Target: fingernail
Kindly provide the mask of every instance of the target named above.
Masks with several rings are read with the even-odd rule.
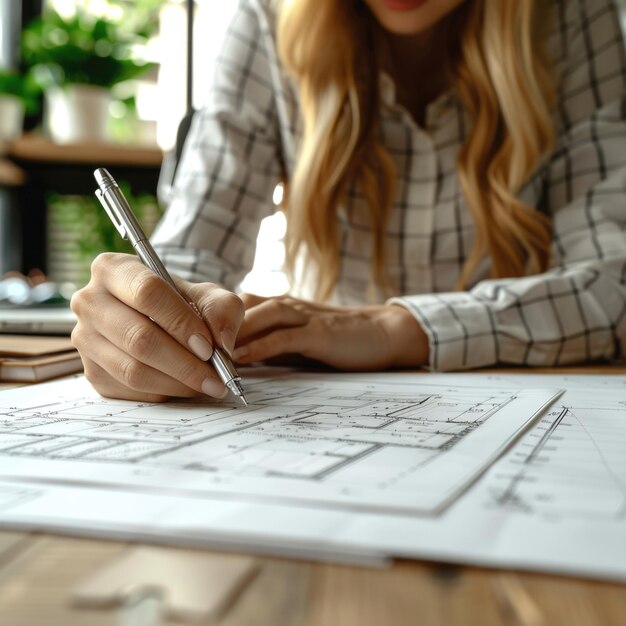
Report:
[[[248,346],[241,346],[234,351],[233,358],[236,360],[243,358],[245,358],[250,352],[250,350]]]
[[[221,344],[228,354],[232,356],[236,339],[235,334],[230,330],[227,329],[222,331],[220,336],[221,340]]]
[[[211,378],[206,378],[203,382],[201,387],[203,392],[204,393],[209,396],[217,398],[221,398],[225,396],[228,391],[223,384],[215,379]]]
[[[194,334],[189,338],[188,343],[190,349],[203,361],[208,361],[213,353],[213,348],[206,338],[199,334]]]

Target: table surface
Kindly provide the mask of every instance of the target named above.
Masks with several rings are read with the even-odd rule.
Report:
[[[222,617],[207,623],[229,626],[273,625],[280,626],[326,626],[337,624],[344,626],[419,624],[431,626],[477,625],[559,626],[606,626],[626,624],[626,585],[549,575],[404,560],[398,560],[388,567],[373,568],[259,557],[260,570]],[[128,544],[116,541],[91,540],[34,533],[5,532],[0,532],[0,624],[8,626],[113,626],[119,623],[119,614],[113,609],[79,609],[71,607],[70,598],[73,587],[101,566],[127,550]],[[546,370],[525,370],[526,373],[609,374],[626,374],[626,366],[599,366]],[[203,551],[206,559],[215,558],[215,552]],[[185,552],[174,548],[162,548],[166,550]]]

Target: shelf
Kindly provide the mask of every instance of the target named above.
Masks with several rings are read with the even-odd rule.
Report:
[[[16,187],[22,185],[26,179],[23,170],[10,161],[0,158],[0,187]]]
[[[141,147],[133,147],[121,145],[96,143],[66,144],[57,144],[42,136],[28,134],[12,142],[5,152],[8,157],[21,161],[37,162],[44,163],[75,164],[82,163],[87,164],[100,163],[106,165],[115,165],[135,167],[160,167],[163,157],[163,153],[159,148]]]
[[[12,163],[23,172],[25,179],[22,185],[18,186],[18,197],[14,211],[19,217],[19,224],[29,224],[29,229],[24,228],[15,243],[20,249],[22,271],[26,272],[32,268],[47,269],[47,231],[48,195],[53,192],[63,195],[93,195],[96,186],[93,175],[94,168],[103,167],[109,168],[118,181],[127,183],[135,194],[144,193],[156,195],[163,155],[160,149],[141,146],[130,147],[122,145],[97,143],[57,144],[42,136],[32,133],[23,136],[7,145],[0,142],[0,158]]]

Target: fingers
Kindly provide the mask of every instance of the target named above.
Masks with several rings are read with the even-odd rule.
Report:
[[[104,394],[127,398],[175,396],[187,396],[191,393],[201,393],[215,397],[223,397],[226,391],[211,365],[206,363],[212,355],[214,342],[231,353],[244,313],[243,303],[233,294],[211,284],[193,285],[181,280],[177,281],[183,297],[134,256],[108,253],[98,256],[92,265],[92,278],[88,285],[73,296],[71,306],[79,319],[71,338],[97,382],[99,391]],[[187,300],[195,303],[203,317],[199,317],[191,309]]]
[[[212,354],[213,336],[206,323],[195,315],[185,300],[178,294],[162,279],[133,256],[107,253],[98,256],[92,265],[92,289],[108,293],[131,308],[149,317],[180,344],[204,361],[208,360]],[[234,305],[230,302],[222,308],[215,306],[218,313],[211,318],[216,325],[218,333],[225,327],[233,324],[228,320],[224,321],[222,316],[230,312]],[[214,297],[221,298],[229,292],[204,284],[204,300]],[[76,302],[77,314],[80,320],[80,298]]]
[[[286,298],[268,300],[247,310],[241,334],[243,340],[235,351],[234,356],[237,362],[244,364],[262,361],[266,362],[280,357],[296,355],[341,369],[362,371],[384,369],[394,364],[389,334],[382,320],[390,316],[390,306],[362,307],[358,309],[329,307]],[[398,333],[400,345],[406,337],[406,333]]]
[[[127,387],[139,391],[170,395],[189,396],[189,390],[221,398],[226,391],[210,364],[203,362],[182,346],[150,319],[108,295],[95,293],[87,302],[82,302],[83,314],[90,320],[91,328],[75,329],[72,339],[82,355],[96,362],[114,378]]]
[[[195,393],[193,390],[187,388],[186,390],[177,389],[174,393],[157,393],[140,389],[134,389],[120,382],[106,370],[86,356],[82,356],[84,366],[85,376],[99,394],[106,397],[142,402],[157,403],[165,402],[172,397],[193,397]],[[163,390],[168,386],[161,381]],[[158,371],[153,374],[158,377]],[[169,391],[174,391],[171,387]]]
[[[235,360],[242,364],[247,364],[267,360],[280,355],[291,354],[296,354],[315,359],[316,355],[313,350],[314,342],[321,338],[311,333],[307,325],[289,328],[283,328],[270,333],[237,348],[234,353]]]
[[[262,299],[259,304],[247,309],[243,323],[240,329],[237,341],[239,345],[247,343],[250,339],[279,328],[305,325],[310,320],[310,315],[299,308],[295,308],[293,301],[286,299]]]
[[[231,292],[214,285],[205,283],[197,284],[188,283],[184,281],[177,282],[184,294],[196,304],[216,343],[232,355],[237,336],[244,317],[244,306],[240,298]]]
[[[246,293],[240,294],[240,297],[246,310],[261,303],[266,301],[271,298],[264,297],[254,294]]]

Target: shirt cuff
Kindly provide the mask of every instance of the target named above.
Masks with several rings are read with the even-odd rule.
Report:
[[[445,293],[398,297],[390,299],[388,303],[403,306],[412,313],[429,338],[429,367],[433,370],[440,371],[463,370],[490,366],[496,364],[499,360],[496,328],[493,313],[488,307],[466,292],[451,292]]]

